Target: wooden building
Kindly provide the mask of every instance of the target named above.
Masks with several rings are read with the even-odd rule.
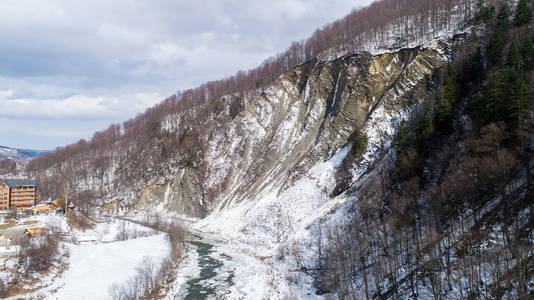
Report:
[[[31,237],[35,237],[40,235],[44,232],[44,228],[40,226],[33,226],[35,227],[30,227],[25,229],[25,232],[28,233]]]
[[[50,197],[48,201],[40,203],[36,205],[32,208],[34,214],[37,214],[45,212],[48,213],[56,212],[59,208],[64,210],[64,205],[65,201],[63,198],[55,197]]]
[[[0,181],[0,210],[5,210],[14,209],[19,210],[32,208],[37,202],[38,198],[37,187],[37,180],[17,179],[5,179]]]

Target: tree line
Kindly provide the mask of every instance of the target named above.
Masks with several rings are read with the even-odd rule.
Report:
[[[385,299],[394,298],[473,299],[506,298],[529,299],[533,296],[529,285],[534,267],[534,243],[532,236],[534,217],[531,213],[534,196],[531,166],[534,152],[530,143],[534,134],[532,88],[534,36],[528,28],[531,24],[532,4],[529,0],[519,0],[515,11],[505,3],[497,6],[479,1],[476,18],[486,30],[483,36],[472,35],[464,40],[464,50],[454,54],[452,63],[436,73],[434,79],[440,86],[413,119],[401,124],[392,142],[394,153],[390,168],[383,168],[358,189],[350,221],[344,225],[320,230],[317,244],[318,256],[317,286],[320,292],[336,292],[340,299]]]

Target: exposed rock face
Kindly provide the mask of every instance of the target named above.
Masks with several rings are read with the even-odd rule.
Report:
[[[159,203],[163,200],[163,206],[168,210],[182,213],[190,216],[203,217],[206,215],[206,208],[204,204],[204,195],[201,189],[201,185],[196,174],[189,169],[182,169],[179,173],[174,176],[167,184],[156,184],[149,186],[143,190],[137,205],[146,209],[150,207],[155,203]]]
[[[360,175],[390,140],[393,127],[411,111],[415,105],[428,98],[428,85],[434,71],[442,66],[447,60],[439,46],[429,48],[406,49],[374,56],[368,53],[350,55],[331,61],[310,61],[293,69],[282,76],[270,87],[249,102],[240,114],[216,133],[212,132],[201,139],[206,142],[201,167],[181,169],[171,180],[145,188],[137,205],[141,207],[158,203],[163,209],[195,217],[203,217],[212,212],[245,201],[255,201],[261,195],[280,193],[300,178],[313,166],[332,157],[349,139],[356,129],[364,129],[369,136],[369,147],[359,171]],[[383,120],[394,125],[387,128],[381,128]]]

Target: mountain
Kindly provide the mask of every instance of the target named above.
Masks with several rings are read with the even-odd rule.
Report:
[[[232,279],[239,288],[229,290],[233,297],[281,298],[400,299],[528,298],[534,292],[533,185],[531,171],[534,165],[534,112],[531,94],[534,65],[534,42],[531,19],[506,1],[425,1],[413,6],[407,2],[383,0],[319,31],[306,45],[319,52],[298,56],[294,65],[273,70],[270,63],[241,77],[215,83],[172,97],[134,119],[99,132],[89,141],[83,140],[30,161],[27,171],[39,179],[42,194],[53,193],[66,185],[76,192],[73,198],[87,215],[101,212],[134,216],[154,215],[166,219],[174,217],[192,219],[191,231],[219,243],[226,253],[247,264],[233,264]],[[376,22],[362,34],[356,29],[356,38],[345,40],[351,34],[333,34],[357,25],[356,19]]]
[[[48,151],[39,150],[19,149],[10,148],[4,146],[0,146],[0,159],[5,159],[20,160],[34,158],[39,156]]]

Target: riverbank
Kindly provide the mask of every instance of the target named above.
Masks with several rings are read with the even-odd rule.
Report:
[[[121,284],[125,282],[136,273],[136,269],[145,257],[158,261],[166,257],[170,250],[168,234],[128,221],[111,218],[105,218],[95,223],[93,228],[84,231],[80,230],[73,230],[68,233],[68,237],[61,244],[68,249],[69,256],[67,257],[68,265],[61,275],[56,278],[43,277],[41,283],[42,289],[14,297],[13,299],[25,298],[30,299],[112,299],[108,291],[113,284]]]

